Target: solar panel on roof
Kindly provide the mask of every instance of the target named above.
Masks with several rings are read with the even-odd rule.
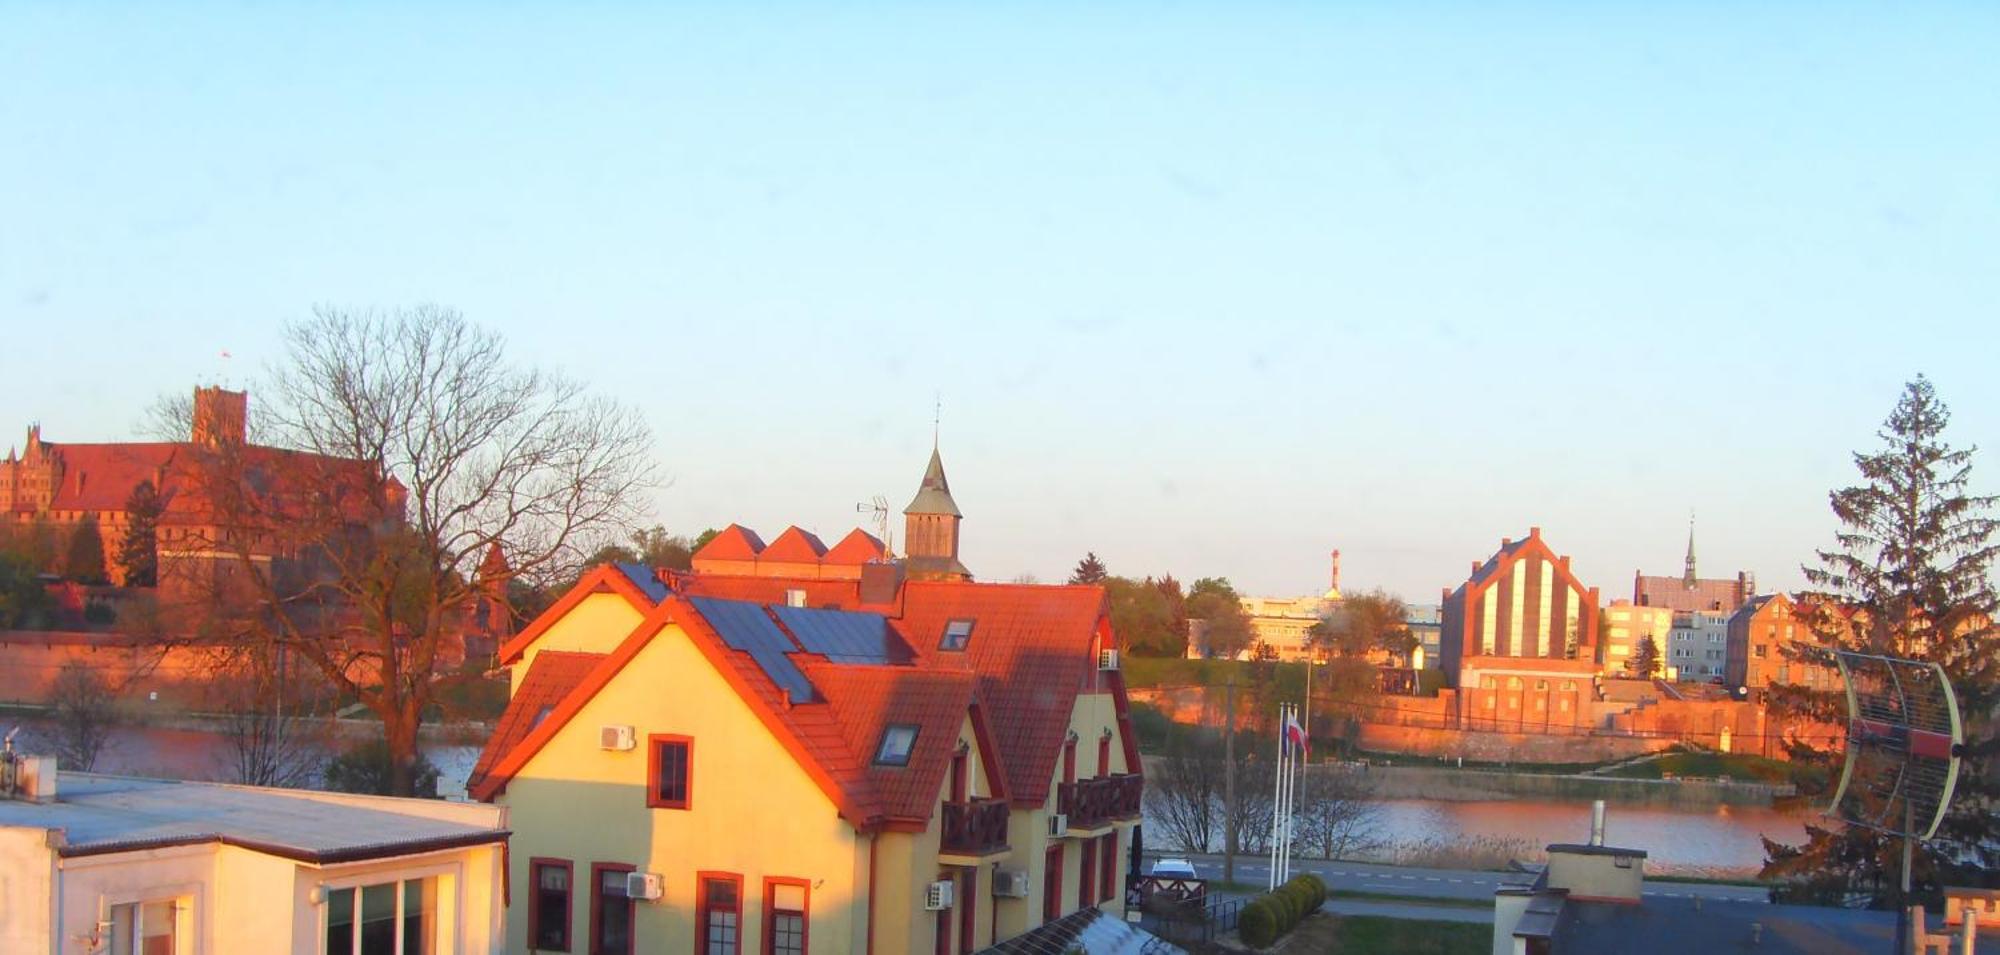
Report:
[[[906,662],[912,655],[900,639],[890,630],[882,614],[783,606],[772,606],[772,610],[807,652],[823,655],[832,663],[885,664]]]
[[[668,596],[668,588],[648,566],[631,562],[618,562],[614,565],[621,572],[650,599],[657,604]]]
[[[797,646],[776,624],[761,604],[704,597],[690,597],[689,601],[731,648],[747,652],[772,681],[791,696],[795,703],[812,700],[814,691],[810,682],[788,655],[799,651]]]

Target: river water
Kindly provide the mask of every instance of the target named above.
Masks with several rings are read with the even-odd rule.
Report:
[[[1700,810],[1612,804],[1607,807],[1606,844],[1646,851],[1648,871],[1724,876],[1753,875],[1765,859],[1760,837],[1796,844],[1805,840],[1804,825],[1814,820],[1813,813],[1726,805]],[[1474,851],[1483,846],[1524,851],[1532,857],[1548,844],[1588,842],[1591,806],[1588,801],[1449,801],[1400,799],[1381,802],[1380,820],[1373,828],[1393,844],[1408,847],[1462,843]]]
[[[1461,801],[1394,799],[1377,802],[1378,812],[1367,828],[1385,843],[1382,857],[1454,867],[1480,867],[1508,857],[1534,857],[1549,843],[1588,841],[1590,805],[1587,801],[1523,800]],[[1817,817],[1812,813],[1739,806],[1720,806],[1703,810],[1613,804],[1607,811],[1607,843],[1647,851],[1650,871],[1718,875],[1753,875],[1764,857],[1760,836],[1794,844],[1804,840],[1804,825]],[[230,777],[229,746],[221,735],[205,731],[144,727],[117,729],[94,768],[99,772],[227,782]],[[474,745],[425,744],[424,753],[440,770],[440,796],[464,799],[464,784],[480,750]],[[1148,825],[1149,845],[1163,848],[1164,828]],[[30,733],[44,728],[30,724]]]

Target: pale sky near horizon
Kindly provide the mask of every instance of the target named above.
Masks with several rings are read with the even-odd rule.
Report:
[[[965,521],[964,560],[982,578],[1060,580],[1087,549],[1120,574],[1226,575],[1254,594],[1316,593],[1338,546],[1348,590],[1379,585],[1428,603],[1506,538],[1536,525],[1608,599],[1629,595],[1633,571],[1677,575],[1693,509],[1704,577],[1753,570],[1767,588],[1799,584],[1799,564],[1833,539],[1826,491],[1846,483],[1905,379],[1923,371],[1955,413],[1950,440],[1980,446],[1975,486],[2000,491],[2000,386],[1994,373],[2000,255],[2000,4],[1015,4],[1011,5],[0,4],[0,448],[39,420],[51,441],[129,439],[153,397],[215,379],[253,387],[284,322],[314,307],[446,303],[506,335],[517,357],[577,375],[648,418],[672,484],[658,495],[656,519],[677,532],[741,521],[771,537],[793,522],[833,538],[866,519],[853,505],[880,493],[899,511],[916,489],[941,394],[943,454]]]

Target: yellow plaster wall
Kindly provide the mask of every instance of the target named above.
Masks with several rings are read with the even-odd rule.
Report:
[[[743,937],[748,951],[762,944],[762,880],[769,875],[812,880],[809,933],[814,952],[860,952],[855,910],[866,902],[866,846],[825,795],[679,628],[669,624],[510,781],[501,800],[510,808],[514,902],[506,916],[510,952],[525,952],[531,856],[568,858],[576,865],[572,931],[578,952],[584,949],[589,921],[589,867],[592,862],[619,862],[665,876],[665,898],[637,906],[635,920],[638,951],[689,951],[695,932],[696,871],[726,871],[743,876]],[[653,732],[692,736],[691,806],[687,812],[646,807],[647,735]],[[599,727],[609,724],[633,725],[641,745],[628,753],[599,750]]]
[[[552,625],[524,651],[520,660],[511,667],[510,693],[517,691],[535,656],[542,650],[551,649],[577,652],[610,653],[643,621],[643,614],[622,596],[614,593],[595,593],[588,596]]]

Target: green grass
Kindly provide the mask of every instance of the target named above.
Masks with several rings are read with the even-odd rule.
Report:
[[[1672,777],[1722,778],[1740,781],[1779,784],[1801,783],[1812,774],[1824,771],[1794,763],[1751,755],[1682,751],[1663,754],[1659,758],[1627,765],[1608,772],[1603,775],[1640,779],[1661,779]]]
[[[1362,901],[1375,901],[1491,910],[1493,906],[1492,899],[1453,898],[1353,890],[1333,890],[1328,893],[1329,898]]]
[[[1323,951],[1342,953],[1378,953],[1400,955],[1484,955],[1491,951],[1493,928],[1489,924],[1405,920],[1374,916],[1345,916],[1338,919],[1332,946]]]

